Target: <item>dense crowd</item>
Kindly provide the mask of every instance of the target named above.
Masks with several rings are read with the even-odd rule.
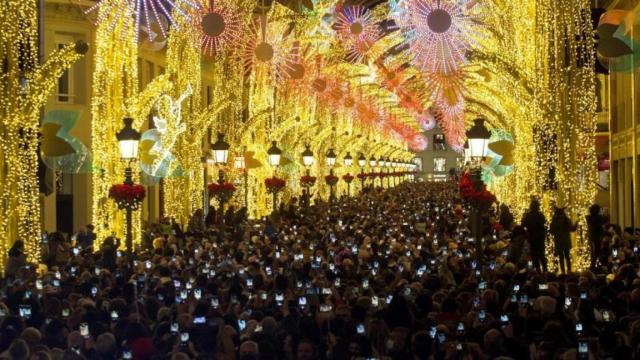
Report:
[[[299,207],[294,200],[268,218],[248,220],[244,209],[221,214],[197,212],[185,230],[171,221],[149,226],[132,260],[119,250],[120,240],[109,237],[98,244],[90,226],[70,237],[57,233],[43,235],[43,260],[49,267],[38,276],[39,266],[26,263],[21,241],[10,249],[0,308],[0,358],[13,359],[316,359],[572,359],[630,359],[640,355],[640,283],[635,236],[610,225],[595,206],[587,219],[588,229],[577,229],[560,208],[547,222],[536,200],[522,219],[515,219],[506,206],[497,206],[483,217],[481,256],[476,253],[478,239],[471,238],[469,212],[457,198],[456,184],[409,183],[387,190],[376,189],[353,198],[344,197],[331,205],[320,201],[309,208]],[[571,272],[571,235],[582,230],[593,247],[592,271]],[[548,273],[545,252],[549,230],[564,274]]]

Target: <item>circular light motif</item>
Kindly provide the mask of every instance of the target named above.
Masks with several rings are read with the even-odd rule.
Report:
[[[214,3],[212,0],[207,8],[203,8],[198,26],[203,55],[214,56],[224,50],[232,43],[240,38],[240,25],[239,10],[227,4]]]

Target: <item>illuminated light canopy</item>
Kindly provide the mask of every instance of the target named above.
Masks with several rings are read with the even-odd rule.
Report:
[[[133,23],[136,41],[142,25],[150,29],[155,24],[161,24],[166,17],[175,27],[176,23],[174,17],[175,14],[189,20],[188,9],[198,9],[199,6],[196,0],[100,0],[86,11],[87,14],[100,8],[100,12],[97,19],[98,24],[107,21],[111,21],[110,26],[113,31],[124,18],[131,16],[135,19]],[[164,27],[160,27],[163,37],[167,37]],[[149,40],[153,41],[153,32],[148,31]],[[124,26],[122,30],[124,35],[128,30],[128,26]],[[123,24],[130,24],[124,20]]]
[[[240,30],[241,26],[239,15],[239,10],[227,4],[223,5],[219,4],[215,4],[214,0],[209,0],[209,4],[206,8],[202,7],[201,15],[198,26],[200,33],[203,54],[213,56],[219,53],[229,46],[233,42],[240,40],[241,36]]]

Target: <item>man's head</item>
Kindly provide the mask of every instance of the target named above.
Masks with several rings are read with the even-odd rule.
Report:
[[[252,360],[259,359],[259,348],[257,343],[253,341],[245,341],[240,345],[239,352],[240,359],[245,360]]]

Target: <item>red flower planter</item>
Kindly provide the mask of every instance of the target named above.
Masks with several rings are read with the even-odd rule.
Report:
[[[286,185],[286,181],[283,179],[275,177],[271,177],[264,180],[268,193],[276,193],[282,190]]]
[[[109,190],[109,198],[113,199],[116,203],[119,209],[126,209],[137,210],[144,199],[146,194],[146,190],[144,186],[137,184],[116,184],[111,186]]]
[[[301,181],[302,186],[309,187],[313,186],[314,185],[316,181],[316,177],[312,176],[309,176],[305,175],[300,178],[300,183]]]
[[[207,187],[210,195],[216,197],[219,201],[224,203],[228,201],[232,198],[234,193],[236,189],[234,185],[228,182],[223,183],[210,183]]]

